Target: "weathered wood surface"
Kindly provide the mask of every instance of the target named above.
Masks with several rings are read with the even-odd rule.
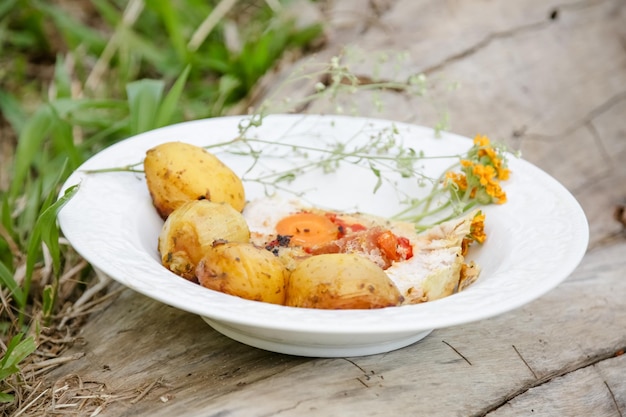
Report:
[[[321,11],[329,26],[327,43],[314,59],[326,60],[349,45],[367,52],[352,70],[365,77],[399,78],[424,71],[430,79],[457,81],[461,88],[445,96],[453,132],[469,136],[481,132],[521,150],[524,157],[557,178],[577,197],[587,214],[591,231],[590,247],[581,264],[563,284],[537,301],[504,315],[463,326],[437,330],[417,344],[390,353],[357,358],[313,359],[269,353],[234,342],[209,328],[199,317],[165,306],[129,290],[122,290],[118,298],[89,322],[70,353],[84,353],[83,357],[57,368],[48,381],[68,393],[82,381],[83,389],[99,394],[100,416],[330,416],[422,415],[435,416],[625,416],[626,407],[626,315],[626,242],[621,224],[614,219],[614,208],[626,198],[626,4],[623,0],[585,1],[521,0],[513,2],[458,0],[335,1]],[[438,121],[426,100],[389,92],[379,96],[384,108],[374,112],[371,94],[364,93],[344,104],[345,110],[356,104],[359,114],[431,125]],[[408,51],[408,60],[401,66],[376,60],[376,51],[392,54]],[[333,104],[319,102],[304,110],[310,112],[335,112]],[[294,89],[283,94],[307,94]],[[270,88],[280,77],[268,80]]]

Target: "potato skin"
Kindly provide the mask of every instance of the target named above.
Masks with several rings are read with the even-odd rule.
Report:
[[[285,304],[289,306],[324,309],[373,309],[399,305],[403,298],[399,291],[391,280],[381,268],[373,262],[358,254],[337,253],[333,254],[325,254],[313,256],[303,261],[292,271],[287,284],[287,295]]]
[[[211,249],[207,250],[196,269],[196,275],[199,282],[204,287],[254,301],[261,301],[276,304],[284,304],[288,272],[282,263],[271,253],[263,248],[257,247],[250,243],[230,242],[222,243],[217,241]]]
[[[166,219],[172,211],[187,201],[203,199],[215,202],[224,202],[229,204],[238,211],[242,210],[245,204],[245,193],[241,179],[228,167],[215,156],[201,147],[181,142],[166,142],[148,150],[144,159],[144,168],[147,185],[154,205],[161,218]]]
[[[185,203],[172,212],[163,225],[158,240],[158,248],[163,265],[173,272],[189,280],[195,279],[195,267],[215,241],[225,241],[248,242],[250,237],[250,231],[243,215],[227,203],[217,203],[206,200],[193,200]]]

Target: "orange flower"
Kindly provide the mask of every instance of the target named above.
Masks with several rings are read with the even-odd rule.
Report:
[[[497,175],[496,174],[496,170],[492,165],[473,164],[466,172],[474,177],[480,186],[485,191],[487,195],[491,196],[494,202],[498,204],[502,204],[506,202],[506,195],[499,184]]]
[[[490,145],[490,141],[487,136],[477,134],[474,139],[474,144],[481,147],[486,147]]]
[[[446,175],[446,183],[447,185],[450,181],[451,182],[457,185],[459,189],[463,191],[467,189],[467,179],[465,175],[460,173],[452,172],[447,172]]]
[[[480,244],[484,243],[487,237],[484,231],[485,214],[479,211],[472,220],[470,227],[470,233],[463,239],[462,244],[462,254],[463,256],[467,255],[469,249],[473,242],[477,242]]]
[[[510,170],[508,168],[504,168],[500,166],[497,166],[496,168],[498,173],[497,175],[499,179],[504,181],[509,179],[510,174]]]
[[[477,242],[482,244],[486,239],[486,235],[484,231],[484,227],[485,215],[480,211],[472,220],[470,228],[470,237]]]
[[[480,147],[477,152],[478,159],[482,162],[493,166],[496,171],[497,177],[501,180],[507,180],[510,174],[510,170],[504,166],[504,161],[498,154],[495,148],[491,145],[489,140],[486,136],[476,135],[474,142],[475,146]],[[482,161],[486,158],[489,161]]]
[[[488,165],[474,164],[472,168],[473,170],[473,174],[477,176],[481,185],[485,187],[493,183],[496,173],[495,169],[492,166]]]

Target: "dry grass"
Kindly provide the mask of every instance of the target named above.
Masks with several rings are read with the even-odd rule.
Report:
[[[13,417],[58,416],[87,416],[94,417],[102,413],[108,405],[118,402],[124,402],[131,405],[140,401],[157,388],[165,386],[164,382],[159,379],[135,388],[118,391],[112,389],[103,382],[86,380],[77,375],[68,375],[47,385],[43,380],[39,381],[21,401],[23,405],[14,412]],[[163,396],[159,399],[164,402],[168,401],[169,397]]]
[[[60,281],[59,301],[63,307],[60,313],[53,317],[48,326],[41,328],[35,336],[37,350],[21,364],[20,372],[9,377],[5,383],[15,397],[15,402],[0,404],[0,414],[16,416],[67,415],[97,415],[108,402],[124,399],[133,398],[132,393],[111,393],[104,384],[93,381],[84,381],[78,376],[69,376],[61,380],[50,382],[47,377],[51,371],[64,364],[79,359],[85,355],[79,350],[82,343],[80,331],[91,315],[107,307],[116,297],[122,289],[107,279],[96,276],[85,261],[78,258],[68,263],[67,268]],[[37,269],[35,285],[40,286],[48,277],[50,266],[44,264]],[[8,296],[8,292],[5,288],[0,294],[4,313],[10,312]],[[92,274],[92,280],[81,276],[86,273]],[[68,352],[73,347],[74,354]],[[83,282],[90,282],[87,286]]]

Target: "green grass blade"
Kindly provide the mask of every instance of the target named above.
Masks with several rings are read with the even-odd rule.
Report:
[[[38,219],[32,232],[32,237],[41,237],[41,241],[48,247],[53,261],[53,270],[57,273],[60,269],[59,234],[59,230],[56,222],[56,218],[59,212],[66,203],[75,195],[78,190],[79,185],[75,185],[66,190],[62,197],[52,204],[45,204],[46,208],[42,212]],[[33,263],[32,262],[29,269],[27,266],[27,270],[32,274]],[[50,200],[56,196],[52,193],[50,193]],[[34,244],[39,245],[36,238]]]
[[[158,114],[156,120],[155,127],[160,127],[165,126],[174,122],[174,116],[179,108],[178,104],[184,90],[184,87],[190,71],[190,66],[187,66],[182,72],[173,85],[168,93],[160,104]]]
[[[71,77],[68,72],[65,63],[63,56],[59,54],[56,58],[54,76],[54,85],[56,92],[56,98],[67,98],[71,97]]]
[[[152,129],[156,127],[156,116],[163,93],[164,87],[164,82],[159,80],[151,80],[146,79],[127,84],[127,91],[131,120],[130,126],[132,135],[144,132]]]
[[[186,61],[187,49],[186,43],[183,37],[184,30],[182,18],[175,8],[173,6],[174,2],[158,0],[146,0],[146,6],[152,9],[159,15],[165,26],[168,34],[168,38],[174,48],[179,59],[184,62]]]
[[[81,156],[74,143],[73,132],[73,125],[58,117],[54,119],[54,123],[51,132],[52,141],[56,147],[55,153],[68,159],[72,168],[73,169],[77,168],[83,161]]]
[[[42,297],[42,311],[43,319],[46,324],[48,323],[53,312],[54,304],[55,306],[58,283],[55,280],[55,285],[46,285],[43,290]]]
[[[100,17],[108,23],[110,27],[115,27],[120,24],[122,19],[122,15],[115,7],[110,4],[110,1],[106,0],[90,0],[97,10]]]
[[[25,302],[24,294],[19,284],[15,281],[11,272],[1,260],[0,262],[0,281],[2,284],[2,286],[8,288],[11,293],[16,300],[21,303]]]
[[[12,337],[7,346],[7,351],[0,361],[0,368],[3,370],[7,368],[12,368],[17,367],[18,364],[36,349],[36,344],[34,338],[31,336],[22,340],[23,334],[20,333]]]
[[[318,24],[313,24],[293,33],[291,41],[292,44],[297,47],[303,47],[310,43],[317,38],[323,33],[323,26]]]
[[[24,335],[23,333],[18,333],[10,339],[6,346],[6,351],[4,355],[0,360],[0,368],[5,368],[10,366],[9,361],[11,358],[11,353],[17,346],[21,342]]]
[[[49,16],[52,20],[58,30],[60,30],[71,49],[75,49],[81,45],[85,46],[93,53],[97,54],[101,53],[105,46],[107,41],[104,37],[96,31],[69,16],[66,12],[57,6],[53,5],[48,2],[38,1],[33,1],[37,8]]]
[[[16,4],[18,0],[4,0],[0,5],[0,19],[3,19],[12,9]]]
[[[56,227],[56,212],[54,210],[53,202],[56,196],[55,192],[50,192],[47,197],[42,206],[44,209],[42,213],[36,221],[35,228],[41,227],[41,234],[43,243],[48,247],[52,261],[53,266],[53,270],[56,275],[60,269],[60,255],[58,237],[59,239],[59,234],[58,227]]]
[[[11,395],[6,393],[0,392],[0,402],[3,403],[10,403],[14,401],[14,396]]]
[[[165,74],[173,72],[175,68],[179,67],[180,63],[173,53],[168,49],[154,43],[152,39],[145,37],[129,28],[122,27],[118,29],[118,33],[120,48],[120,59],[130,60],[134,65],[139,57],[145,60],[156,67],[158,71]]]
[[[14,175],[11,182],[9,190],[10,196],[14,197],[21,191],[34,159],[38,157],[41,151],[44,140],[50,131],[54,122],[55,116],[49,105],[42,105],[28,121],[24,127],[19,137],[14,160]]]
[[[0,202],[0,221],[6,232],[13,238],[15,237],[15,230],[12,215],[12,208],[9,201],[9,197],[8,193],[0,193],[2,199]],[[7,256],[6,256],[0,252],[0,255],[5,262],[8,262],[8,259],[12,259],[8,250],[7,251]]]
[[[20,249],[26,246],[25,242],[27,241],[41,209],[41,197],[43,192],[45,179],[44,176],[39,175],[34,178],[30,176],[26,179],[24,186],[22,195],[19,197],[26,200],[25,206],[23,209],[15,219],[15,231],[19,241]]]
[[[58,239],[59,233],[58,226],[55,219],[62,208],[73,196],[80,189],[78,184],[67,189],[62,197],[42,211],[36,222],[31,234],[28,244],[26,267],[26,274],[23,286],[23,290],[27,295],[30,288],[34,266],[38,257],[39,247],[42,242],[49,248],[53,262],[53,268],[56,273],[60,268],[60,259]]]
[[[19,371],[18,364],[35,351],[37,346],[33,337],[31,336],[21,341],[23,334],[19,333],[13,337],[7,346],[7,350],[0,362],[0,382],[9,376]]]
[[[15,131],[19,134],[27,122],[27,117],[24,113],[18,101],[15,97],[4,90],[0,89],[0,112],[3,116],[11,125]]]

